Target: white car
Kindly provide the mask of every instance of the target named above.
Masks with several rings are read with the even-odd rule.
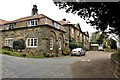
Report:
[[[80,56],[85,55],[85,51],[81,48],[76,48],[72,50],[71,55],[71,56],[75,55]]]

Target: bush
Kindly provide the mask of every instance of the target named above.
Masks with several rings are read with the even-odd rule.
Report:
[[[111,49],[117,49],[116,42],[115,40],[111,39],[110,46]]]
[[[70,41],[69,46],[69,47],[71,50],[78,47],[78,45],[75,39],[70,39],[69,43]]]
[[[70,39],[69,47],[71,50],[75,48],[83,48],[83,47],[82,43],[77,43],[75,39]]]
[[[65,48],[62,49],[62,55],[66,55],[65,56],[70,54],[71,50],[70,49],[65,47]]]
[[[13,49],[17,50],[16,51],[20,50],[20,53],[22,49],[25,49],[25,41],[23,39],[19,39],[19,40],[13,42]]]

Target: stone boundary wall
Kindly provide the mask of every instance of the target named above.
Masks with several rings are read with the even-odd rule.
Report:
[[[120,79],[120,63],[111,57],[112,69],[113,72],[116,76],[117,77]]]

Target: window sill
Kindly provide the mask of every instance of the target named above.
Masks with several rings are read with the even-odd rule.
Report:
[[[50,48],[50,50],[53,50],[53,48]]]
[[[37,46],[27,46],[27,48],[37,48]]]

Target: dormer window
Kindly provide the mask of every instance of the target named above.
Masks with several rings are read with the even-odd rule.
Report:
[[[45,18],[45,24],[48,24],[48,20],[49,19]]]
[[[53,24],[55,28],[60,29],[60,24],[59,24],[55,22],[53,22]]]
[[[27,26],[29,27],[38,25],[38,20],[29,20],[31,21],[27,21]]]
[[[13,29],[15,24],[11,23],[12,24],[7,24],[6,27],[7,30]]]

